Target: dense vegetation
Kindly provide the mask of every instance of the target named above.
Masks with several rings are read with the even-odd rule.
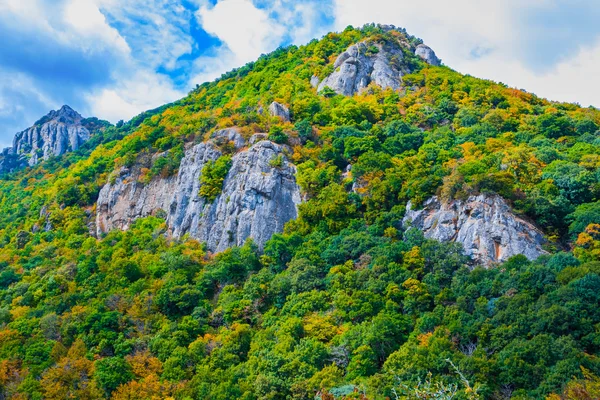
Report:
[[[309,83],[312,74],[322,78],[331,72],[336,55],[356,41],[421,43],[402,31],[385,32],[373,25],[328,35],[305,46],[284,48],[195,89],[184,99],[98,133],[81,151],[50,160],[0,181],[0,388],[3,398],[221,399],[406,398],[429,398],[431,391],[456,392],[456,398],[553,398],[573,398],[573,392],[597,397],[600,368],[600,160],[599,111],[571,104],[554,103],[504,85],[459,74],[446,67],[429,67],[408,52],[404,55],[416,71],[404,77],[405,88],[399,92],[374,87],[352,98],[314,90]],[[115,231],[98,240],[89,233],[99,189],[122,167],[153,158],[144,178],[175,173],[185,143],[202,141],[217,129],[236,126],[246,135],[266,131],[274,141],[290,144],[289,158],[298,166],[297,180],[308,200],[300,206],[299,218],[270,240],[261,254],[251,242],[214,256],[206,254],[202,244],[188,238],[176,241],[165,236],[165,221],[155,217],[140,218],[128,232]],[[416,230],[403,233],[399,224],[409,199],[416,205],[435,193],[448,200],[483,192],[496,192],[511,202],[516,211],[536,222],[550,237],[549,254],[532,263],[520,255],[492,270],[470,265],[459,246],[427,240]],[[217,196],[230,159],[226,156],[212,164],[205,197]],[[292,123],[285,123],[258,110],[274,100],[290,106]]]

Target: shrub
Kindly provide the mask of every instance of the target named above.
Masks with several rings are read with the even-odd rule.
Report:
[[[230,156],[225,155],[214,161],[207,162],[203,168],[200,178],[201,187],[200,185],[199,195],[212,203],[222,191],[222,186],[225,178],[231,167],[232,162]]]

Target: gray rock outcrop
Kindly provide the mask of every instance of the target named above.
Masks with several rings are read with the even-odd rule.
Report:
[[[362,91],[372,82],[383,88],[390,87],[395,90],[400,89],[402,82],[402,76],[412,72],[404,59],[403,46],[407,46],[398,42],[394,44],[384,46],[378,43],[370,42],[361,42],[350,46],[346,51],[339,55],[334,64],[334,72],[318,84],[318,92],[328,87],[339,94],[349,96]],[[420,44],[417,48],[420,58],[429,49],[428,58],[424,58],[425,62],[440,63],[431,48]]]
[[[297,207],[300,202],[300,192],[295,180],[295,167],[283,156],[283,147],[268,141],[259,141],[246,150],[240,151],[232,157],[232,165],[224,181],[222,193],[211,203],[199,196],[200,178],[204,165],[210,160],[215,160],[221,156],[220,150],[211,142],[199,144],[186,151],[179,168],[177,176],[166,178],[157,177],[147,184],[138,183],[139,170],[123,170],[113,183],[107,183],[100,192],[97,207],[97,229],[98,236],[113,229],[127,229],[134,220],[141,217],[162,213],[165,217],[170,234],[174,237],[180,237],[186,234],[206,243],[209,251],[218,252],[235,245],[241,245],[250,237],[261,248],[272,235],[282,231],[285,223],[297,217]],[[280,164],[271,161],[281,156]]]
[[[426,201],[421,210],[412,210],[409,202],[403,222],[405,228],[411,226],[422,230],[427,238],[447,242],[452,241],[461,243],[466,253],[477,263],[489,266],[495,263],[502,262],[515,255],[522,254],[532,260],[545,253],[542,247],[545,241],[543,233],[532,224],[515,215],[505,201],[498,195],[483,195],[471,196],[466,201],[458,200],[443,203],[435,196]]]
[[[242,136],[237,128],[225,128],[227,129],[216,130],[210,137],[219,145],[229,142],[233,143],[236,150],[240,149],[246,145],[246,141]]]
[[[430,65],[437,66],[441,65],[441,62],[434,52],[429,46],[423,44],[419,44],[415,50],[415,54],[425,61]]]
[[[82,125],[82,116],[67,105],[56,111],[52,111],[30,128],[16,134],[13,141],[13,146],[10,152],[19,155],[23,155],[29,158],[29,165],[33,166],[38,163],[40,159],[47,159],[51,156],[58,156],[70,151],[75,151],[86,141],[90,138],[90,133],[88,129]]]
[[[27,167],[36,165],[40,160],[47,159],[51,156],[59,156],[65,153],[76,150],[91,137],[91,132],[85,125],[85,121],[82,116],[65,104],[61,109],[51,112],[39,120],[31,127],[15,135],[12,147],[5,148],[0,155],[0,174],[10,173]],[[91,118],[102,125],[108,122]]]
[[[283,121],[288,122],[290,121],[290,116],[289,109],[285,106],[275,101],[270,104],[268,108],[271,115],[277,117],[281,118]]]

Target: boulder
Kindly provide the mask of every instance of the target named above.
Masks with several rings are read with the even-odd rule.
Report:
[[[219,145],[229,142],[233,143],[236,150],[240,149],[246,145],[246,141],[241,134],[238,128],[234,127],[215,131],[211,136],[212,140]]]
[[[415,50],[415,54],[425,61],[430,65],[437,66],[441,65],[441,61],[437,57],[435,53],[429,46],[423,44],[419,44]]]
[[[291,121],[290,120],[290,116],[289,109],[285,106],[275,101],[270,104],[268,108],[269,112],[272,116],[278,117],[284,121],[287,122]]]

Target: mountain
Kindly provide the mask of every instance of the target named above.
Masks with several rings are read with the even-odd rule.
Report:
[[[45,116],[35,122],[33,126],[15,135],[12,147],[4,149],[0,161],[0,174],[9,173],[23,168],[28,165],[33,166],[42,160],[46,160],[52,156],[59,156],[79,149],[96,131],[110,125],[105,121],[100,121],[96,118],[85,119],[68,105],[64,105],[58,110],[52,110]]]
[[[16,136],[10,162],[22,163],[0,181],[0,391],[3,398],[335,399],[436,398],[499,399],[595,397],[600,374],[600,110],[551,101],[505,85],[461,74],[442,64],[433,50],[401,28],[373,24],[329,34],[304,46],[287,46],[196,88],[184,98],[114,126],[81,116],[65,106]]]

